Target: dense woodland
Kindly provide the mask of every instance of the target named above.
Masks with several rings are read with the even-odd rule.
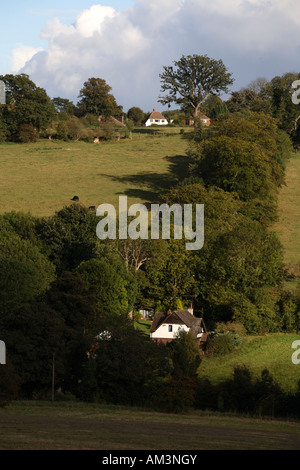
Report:
[[[55,364],[55,388],[80,400],[148,406],[171,411],[180,411],[193,407],[267,414],[300,414],[296,396],[285,396],[266,370],[258,381],[243,367],[236,368],[233,379],[216,387],[196,377],[202,356],[189,335],[180,337],[168,347],[159,347],[134,328],[128,316],[131,311],[134,318],[141,306],[156,311],[185,308],[194,298],[196,314],[204,317],[210,331],[220,332],[226,323],[229,334],[219,334],[211,343],[211,355],[217,347],[226,350],[237,340],[236,325],[248,334],[300,331],[300,292],[291,293],[283,286],[290,273],[283,260],[283,247],[272,227],[277,218],[277,195],[285,180],[285,166],[291,152],[298,147],[300,135],[297,125],[297,108],[291,101],[292,84],[300,74],[286,74],[269,81],[259,78],[247,88],[233,93],[226,102],[216,94],[210,94],[200,108],[212,119],[212,127],[204,130],[198,122],[187,138],[188,177],[160,196],[158,203],[205,204],[205,246],[200,252],[186,252],[184,240],[100,241],[96,236],[96,226],[99,220],[93,212],[77,203],[63,208],[51,217],[35,217],[29,214],[11,212],[0,216],[0,333],[8,352],[8,365],[0,370],[0,398],[4,403],[12,397],[45,398],[51,393],[53,364]],[[104,80],[92,79],[85,83],[76,106],[68,100],[57,98],[52,100],[25,75],[0,77],[7,86],[7,106],[0,106],[0,141],[27,142],[40,138],[67,139],[92,141],[95,137],[112,138],[111,116],[120,119],[125,114],[126,130],[130,131],[142,124],[147,114],[135,106],[124,114]],[[181,109],[164,113],[176,125],[191,116],[184,104]],[[100,115],[104,117],[102,123],[97,122]]]

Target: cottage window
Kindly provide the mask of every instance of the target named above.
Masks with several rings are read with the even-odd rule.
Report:
[[[168,328],[169,332],[173,332],[173,326],[171,325],[170,324]]]

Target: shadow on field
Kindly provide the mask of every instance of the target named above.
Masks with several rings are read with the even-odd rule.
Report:
[[[131,198],[137,198],[149,203],[161,202],[160,201],[163,195],[171,188],[175,186],[182,180],[187,177],[190,160],[188,156],[184,155],[178,155],[174,156],[167,156],[163,159],[169,162],[168,173],[148,172],[142,172],[135,174],[131,174],[123,176],[110,175],[106,174],[102,174],[100,175],[109,178],[113,181],[125,184],[132,184],[134,188],[129,188],[122,192],[115,193],[119,195],[125,195]]]

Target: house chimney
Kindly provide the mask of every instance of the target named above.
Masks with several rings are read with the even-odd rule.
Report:
[[[167,316],[171,315],[172,314],[172,310],[170,309],[168,309],[167,312]]]
[[[194,311],[192,303],[190,307],[188,310],[188,312],[192,314],[193,315],[194,315]]]

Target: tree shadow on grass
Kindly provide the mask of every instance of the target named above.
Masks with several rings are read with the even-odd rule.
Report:
[[[101,176],[109,178],[113,181],[124,184],[131,184],[135,187],[125,189],[123,192],[115,193],[118,195],[125,195],[131,198],[140,199],[150,204],[150,203],[161,202],[165,193],[173,187],[178,185],[178,183],[188,176],[188,172],[190,161],[189,157],[185,155],[177,155],[175,156],[167,156],[163,158],[169,162],[169,169],[168,173],[148,172],[142,172],[135,174],[131,174],[123,176],[110,175],[106,174],[101,174]]]

